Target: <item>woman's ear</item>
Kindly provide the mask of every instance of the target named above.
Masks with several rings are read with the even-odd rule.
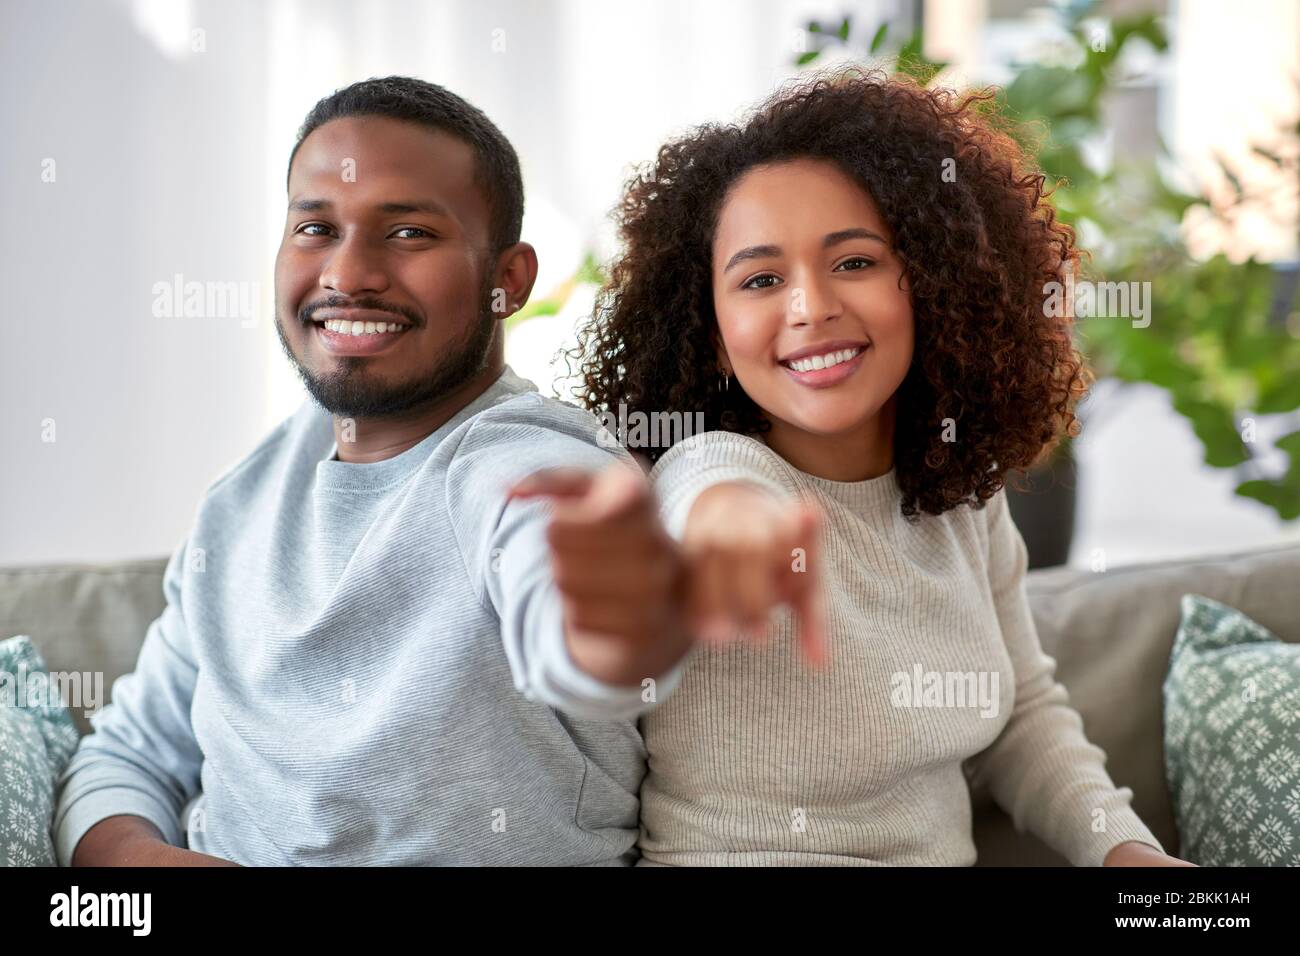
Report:
[[[711,337],[711,341],[716,353],[718,367],[728,375],[732,375],[732,367],[726,349],[725,345],[719,332],[715,329]]]

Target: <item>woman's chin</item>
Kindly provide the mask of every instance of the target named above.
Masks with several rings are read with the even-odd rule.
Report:
[[[827,438],[840,438],[867,433],[873,416],[865,413],[860,408],[830,410],[820,409],[810,414],[807,408],[784,419],[790,424],[809,434]]]

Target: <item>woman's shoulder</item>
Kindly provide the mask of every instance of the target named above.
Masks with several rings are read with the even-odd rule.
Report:
[[[684,473],[705,470],[749,471],[758,476],[788,484],[792,481],[791,466],[761,440],[751,436],[723,430],[715,430],[698,433],[676,443],[658,459],[650,473],[651,481],[670,480]]]
[[[684,531],[686,519],[696,498],[707,489],[717,484],[738,482],[763,488],[780,499],[792,499],[798,496],[798,487],[787,463],[761,441],[751,437],[724,431],[701,432],[676,443],[660,457],[649,476],[659,500],[668,533],[679,539]]]

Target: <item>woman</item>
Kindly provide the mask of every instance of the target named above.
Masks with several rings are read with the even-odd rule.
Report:
[[[1092,377],[1072,344],[1070,319],[1045,308],[1047,283],[1062,280],[1079,262],[1072,229],[1055,221],[1039,174],[986,108],[990,93],[960,97],[874,72],[816,76],[777,95],[742,125],[704,127],[660,149],[654,169],[630,182],[620,210],[624,248],[581,341],[585,403],[596,413],[705,415],[706,432],[647,448],[666,526],[688,556],[692,613],[708,623],[675,692],[641,720],[650,763],[642,791],[641,851],[644,863],[968,865],[974,863],[969,785],[985,785],[1016,822],[1078,865],[1177,865],[1129,806],[1132,790],[1113,786],[1038,641],[1024,591],[1025,545],[1008,513],[1004,483],[1077,429],[1072,409]],[[738,634],[757,638],[771,616],[770,638],[745,647],[725,640]]]

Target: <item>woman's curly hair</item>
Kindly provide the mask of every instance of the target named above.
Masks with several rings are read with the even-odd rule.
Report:
[[[937,516],[965,501],[978,508],[1004,486],[1011,470],[1025,470],[1080,427],[1072,411],[1094,377],[1073,343],[1071,309],[1049,316],[1047,287],[1079,267],[1074,230],[1057,221],[1040,173],[991,106],[992,90],[960,95],[869,69],[817,74],[776,94],[743,124],[704,126],[662,147],[652,168],[631,178],[616,216],[624,246],[569,357],[580,364],[576,398],[597,414],[628,412],[704,413],[705,427],[757,435],[770,427],[762,411],[738,386],[720,392],[711,275],[712,240],[724,198],[741,175],[756,166],[803,158],[829,159],[866,190],[891,228],[910,291],[915,327],[914,359],[897,393],[894,458],[904,517],[916,522],[919,510]],[[955,423],[957,441],[944,441],[946,419]],[[645,450],[654,461],[667,447]]]

